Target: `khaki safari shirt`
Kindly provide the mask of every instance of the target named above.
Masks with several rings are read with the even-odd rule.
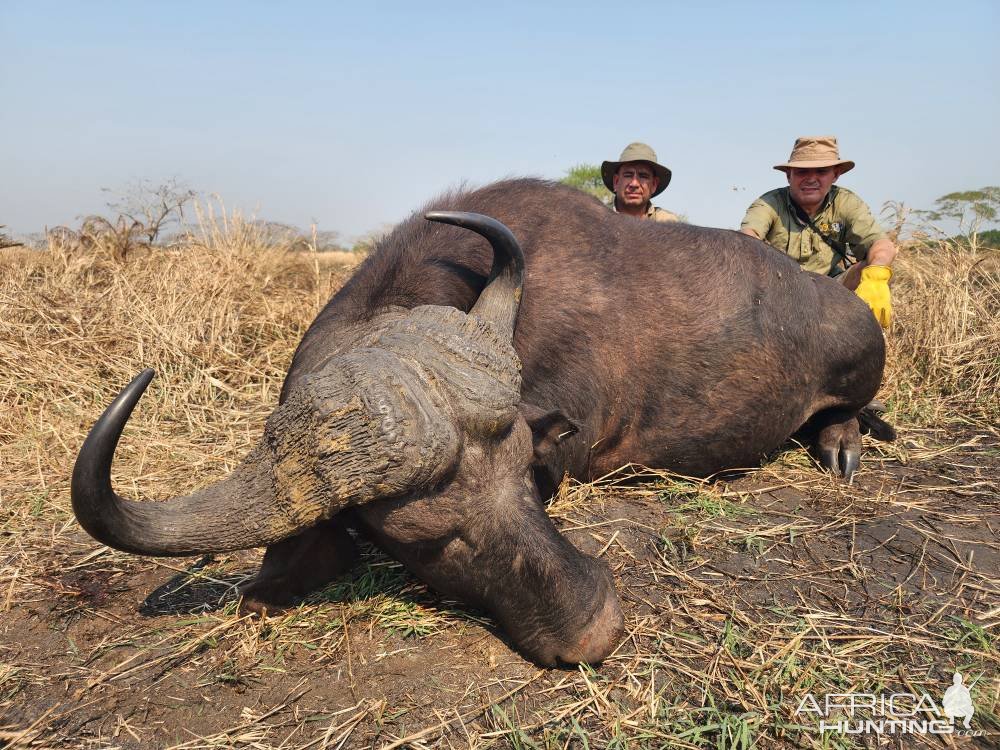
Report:
[[[659,222],[672,222],[681,220],[677,215],[667,210],[654,206],[650,202],[645,213],[644,218]],[[610,206],[613,211],[617,213],[616,201],[613,198]]]
[[[741,229],[750,228],[769,244],[793,258],[806,270],[821,274],[836,275],[843,270],[838,264],[843,258],[808,225],[805,213],[790,199],[789,188],[783,187],[766,193],[752,203],[741,223]],[[856,258],[862,261],[873,243],[886,236],[866,204],[850,190],[834,185],[812,221],[822,233],[845,244]]]

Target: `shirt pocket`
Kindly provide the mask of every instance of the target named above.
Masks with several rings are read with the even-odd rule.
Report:
[[[795,258],[801,261],[809,259],[818,251],[814,244],[814,238],[812,233],[808,231],[803,231],[794,233],[791,240],[790,255]]]

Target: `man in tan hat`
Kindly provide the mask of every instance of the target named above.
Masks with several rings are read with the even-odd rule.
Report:
[[[601,172],[604,184],[615,196],[611,207],[615,212],[643,219],[651,219],[658,222],[679,221],[679,216],[651,204],[651,199],[663,191],[671,180],[671,171],[658,163],[656,154],[651,147],[643,143],[635,142],[628,145],[622,153],[618,161],[602,161]]]
[[[786,173],[788,186],[767,192],[751,204],[741,224],[741,231],[764,241],[795,259],[805,270],[833,276],[840,275],[848,265],[850,269],[843,277],[843,282],[867,302],[883,327],[888,327],[891,317],[891,299],[888,284],[891,274],[890,265],[898,252],[875,219],[867,205],[850,190],[834,185],[839,176],[856,166],[853,161],[840,159],[835,136],[798,137],[788,161],[773,167]],[[859,260],[854,266],[850,255]]]

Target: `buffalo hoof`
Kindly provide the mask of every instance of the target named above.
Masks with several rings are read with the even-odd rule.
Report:
[[[880,416],[884,411],[879,411],[870,404],[859,413],[858,417],[862,434],[869,434],[875,438],[883,442],[892,442],[896,440],[897,436],[895,428],[890,424],[884,420]]]
[[[849,448],[839,447],[841,448],[822,448],[819,452],[819,461],[822,467],[839,477],[843,477],[848,483],[852,482],[855,473],[860,465],[860,452]]]
[[[838,419],[831,414],[829,420],[820,430],[813,445],[813,453],[823,468],[851,483],[856,472],[860,465],[861,447],[861,437],[857,418]]]
[[[296,598],[276,589],[282,583],[277,581],[267,581],[262,585],[255,585],[255,580],[240,589],[241,597],[238,606],[238,613],[243,616],[252,615],[266,617],[269,613],[273,614],[286,609],[294,603]]]
[[[818,461],[823,468],[838,477],[842,477],[850,483],[860,463],[860,455],[855,451],[839,448],[822,448],[819,452]]]
[[[873,399],[863,408],[878,415],[884,414],[887,410],[884,402],[878,399]]]
[[[860,465],[860,451],[847,448],[843,448],[840,455],[842,475],[848,483],[852,483],[854,475]]]

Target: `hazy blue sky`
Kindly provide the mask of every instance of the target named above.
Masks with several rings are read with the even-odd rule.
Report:
[[[785,159],[797,134],[836,134],[844,156],[859,163],[840,183],[857,191],[876,210],[889,198],[924,208],[945,192],[1000,183],[1000,2],[656,3],[497,3],[481,9],[472,3],[58,2],[0,0],[0,222],[19,232],[33,232],[104,208],[102,187],[121,188],[131,180],[178,178],[260,218],[339,231],[349,238],[402,218],[442,190],[465,182],[476,186],[511,174],[560,178],[571,164],[615,158],[632,139],[649,142],[675,174],[671,187],[655,201],[697,223],[735,227],[752,198],[784,180],[769,167]]]

